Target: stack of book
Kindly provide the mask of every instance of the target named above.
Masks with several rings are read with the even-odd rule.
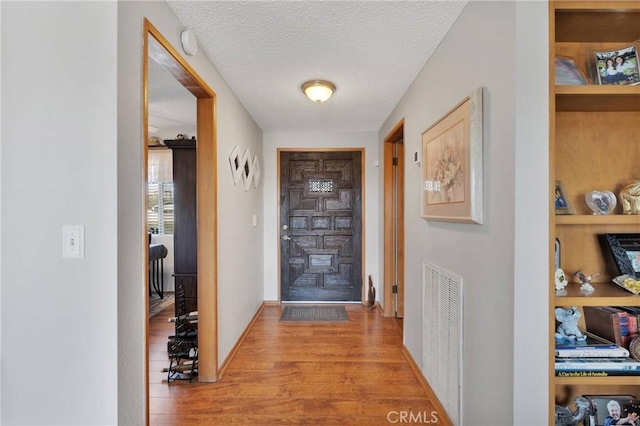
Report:
[[[587,340],[579,341],[566,339],[556,340],[556,347],[555,372],[557,377],[596,377],[617,376],[640,375],[640,362],[631,358],[628,349],[586,331]]]
[[[587,306],[584,307],[584,317],[587,331],[603,338],[623,347],[627,347],[632,337],[638,334],[638,318],[640,315],[640,308],[634,307]]]

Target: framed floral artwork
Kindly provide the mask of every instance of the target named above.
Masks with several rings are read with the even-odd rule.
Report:
[[[422,217],[431,220],[482,224],[483,216],[483,167],[483,135],[482,90],[481,86],[468,96],[448,113],[422,133]]]

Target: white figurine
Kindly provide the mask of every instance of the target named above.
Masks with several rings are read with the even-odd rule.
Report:
[[[564,271],[560,268],[558,268],[555,273],[555,287],[557,291],[561,291],[562,290],[568,285],[568,281],[566,278]]]

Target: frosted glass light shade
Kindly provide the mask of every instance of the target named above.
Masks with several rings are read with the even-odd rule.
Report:
[[[330,82],[321,80],[315,80],[306,82],[301,86],[302,90],[309,99],[313,101],[318,103],[323,102],[329,99],[332,95],[335,92],[336,88],[334,84]]]

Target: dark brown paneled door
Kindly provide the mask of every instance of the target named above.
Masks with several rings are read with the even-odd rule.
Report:
[[[361,151],[296,152],[280,151],[280,194],[281,296],[282,302],[293,301],[342,302],[361,301],[362,287],[362,155]]]

